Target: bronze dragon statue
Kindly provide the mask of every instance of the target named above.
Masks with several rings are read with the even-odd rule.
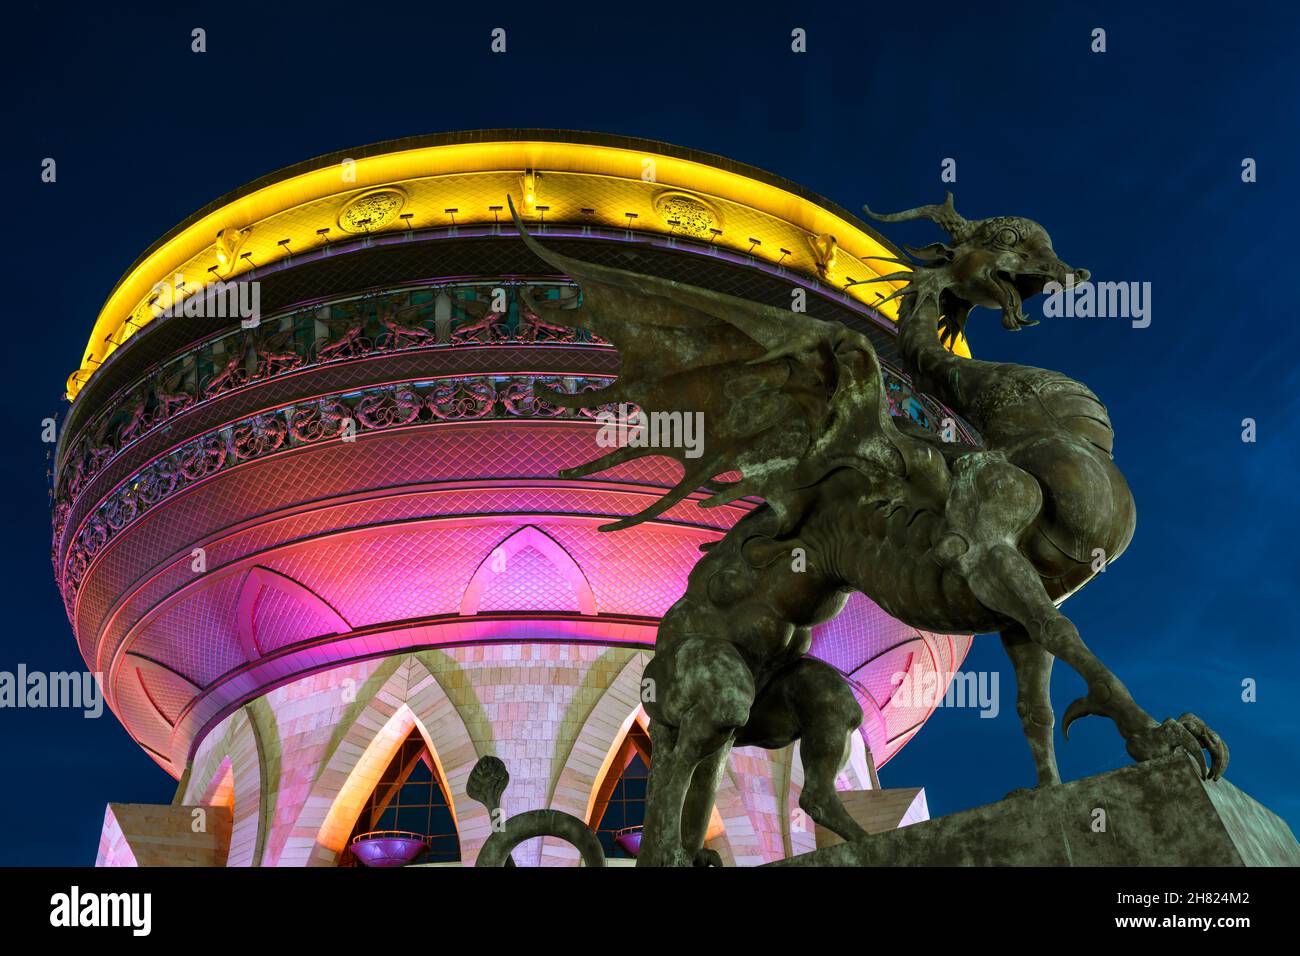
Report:
[[[1089,691],[1063,715],[1062,732],[1081,715],[1109,716],[1138,762],[1182,749],[1196,756],[1207,776],[1219,778],[1229,759],[1224,742],[1194,714],[1159,722],[1139,707],[1121,681],[1090,651],[1058,606],[1096,574],[1096,555],[1113,562],[1134,533],[1134,503],[1112,456],[1112,431],[1106,409],[1089,389],[1055,371],[959,358],[946,349],[977,305],[1000,310],[1006,329],[1029,325],[1020,305],[1050,283],[1088,276],[1061,263],[1041,225],[1016,216],[969,221],[956,214],[950,193],[946,202],[876,219],[929,219],[947,231],[948,241],[909,251],[918,261],[885,279],[901,280],[900,351],[914,381],[971,422],[984,438],[982,447],[950,442],[890,417],[878,360],[867,337],[840,324],[659,278],[577,260],[544,247],[514,218],[529,249],[580,286],[581,302],[530,301],[528,307],[560,324],[588,329],[619,348],[621,377],[602,391],[547,396],[567,408],[626,403],[643,409],[703,412],[704,453],[695,458],[673,448],[623,447],[562,475],[577,478],[644,455],[672,455],[684,467],[680,482],[647,510],[603,527],[611,532],[653,518],[702,488],[705,508],[752,496],[764,500],[706,551],[689,576],[686,592],[664,615],[646,674],[653,758],[639,865],[702,865],[717,860],[702,844],[717,790],[732,746],[780,748],[800,739],[805,781],[799,803],[814,821],[850,841],[867,835],[841,804],[834,783],[863,715],[850,690],[835,669],[807,655],[813,625],[833,617],[856,590],[908,625],[941,633],[999,632],[1017,675],[1017,707],[1042,787],[1058,783],[1049,688],[1051,664],[1058,657],[1083,677]]]

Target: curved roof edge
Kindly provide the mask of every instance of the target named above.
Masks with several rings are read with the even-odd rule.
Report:
[[[602,133],[523,128],[479,130],[411,136],[329,153],[268,173],[206,204],[154,241],[117,280],[100,310],[78,368],[68,379],[67,396],[73,400],[100,367],[144,327],[175,312],[181,302],[274,261],[289,260],[349,233],[365,235],[481,224],[512,233],[508,220],[501,222],[502,195],[515,194],[525,219],[610,226],[724,247],[804,276],[832,283],[888,318],[897,319],[897,299],[885,306],[886,294],[904,283],[881,277],[897,268],[878,263],[903,257],[899,249],[857,216],[798,184],[764,170],[717,155],[654,140]],[[954,351],[969,356],[963,341]]]
[[[106,302],[138,267],[168,241],[203,218],[266,186],[318,169],[337,165],[348,159],[357,160],[400,151],[474,143],[541,141],[637,150],[708,165],[777,187],[823,207],[851,224],[897,255],[902,251],[872,226],[836,203],[797,183],[762,168],[734,160],[721,155],[648,138],[589,131],[543,128],[487,128],[473,130],[420,134],[377,142],[324,154],[280,168],[231,190],[192,213],[153,242],[124,271],[106,297]]]

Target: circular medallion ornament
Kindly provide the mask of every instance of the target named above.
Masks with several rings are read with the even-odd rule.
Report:
[[[364,193],[354,198],[345,205],[338,216],[338,226],[348,233],[362,234],[375,232],[391,224],[398,216],[406,200],[406,194],[397,188],[383,188]]]
[[[721,215],[713,206],[698,196],[680,191],[668,191],[660,194],[654,201],[654,208],[665,224],[680,232],[693,237],[710,238],[710,229],[722,229]]]

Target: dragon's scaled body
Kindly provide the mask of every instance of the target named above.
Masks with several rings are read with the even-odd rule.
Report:
[[[1066,709],[1062,730],[1080,715],[1112,718],[1135,759],[1144,760],[1181,748],[1211,761],[1207,774],[1221,776],[1229,755],[1221,740],[1193,714],[1160,723],[1138,707],[1124,686],[1087,648],[1057,606],[1126,548],[1135,526],[1132,497],[1111,456],[1113,435],[1105,408],[1090,390],[1055,371],[957,358],[941,345],[962,330],[973,307],[999,308],[1006,328],[1029,326],[1020,305],[1050,282],[1088,276],[1061,263],[1041,225],[1012,216],[969,222],[955,212],[950,193],[945,203],[876,219],[929,219],[944,228],[950,241],[911,250],[916,268],[883,278],[902,280],[898,346],[914,381],[978,427],[984,447],[949,443],[889,415],[879,363],[867,338],[844,326],[659,278],[572,259],[541,246],[515,218],[533,252],[580,285],[581,300],[528,303],[559,324],[588,329],[619,347],[620,379],[602,391],[549,397],[567,408],[627,403],[652,411],[703,412],[704,452],[691,459],[680,449],[625,447],[563,474],[583,476],[644,455],[672,455],[684,466],[681,481],[649,509],[604,527],[612,531],[653,518],[701,487],[706,508],[752,495],[765,500],[707,551],[691,572],[685,593],[664,615],[646,674],[653,759],[639,866],[715,862],[702,842],[731,746],[783,747],[798,739],[806,777],[799,804],[817,822],[849,840],[866,836],[841,803],[833,786],[862,713],[848,686],[830,666],[807,656],[812,626],[837,614],[851,592],[860,590],[893,616],[915,627],[942,632],[999,632],[1017,674],[1017,707],[1042,786],[1058,783],[1049,684],[1052,661],[1059,657],[1086,679],[1089,693]],[[737,472],[742,478],[726,483],[715,476]]]

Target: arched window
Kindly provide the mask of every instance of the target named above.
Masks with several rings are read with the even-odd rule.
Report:
[[[404,831],[426,837],[426,848],[411,863],[458,862],[461,858],[458,834],[447,796],[447,788],[419,730],[414,728],[392,759],[362,807],[347,844],[350,849],[357,836],[382,831]],[[356,855],[349,849],[340,854],[339,866],[349,867],[361,865]]]
[[[640,827],[644,821],[651,748],[649,737],[639,722],[634,721],[623,740],[597,792],[591,820],[599,821],[595,829],[607,857],[626,858],[635,856],[616,839],[621,831]]]

